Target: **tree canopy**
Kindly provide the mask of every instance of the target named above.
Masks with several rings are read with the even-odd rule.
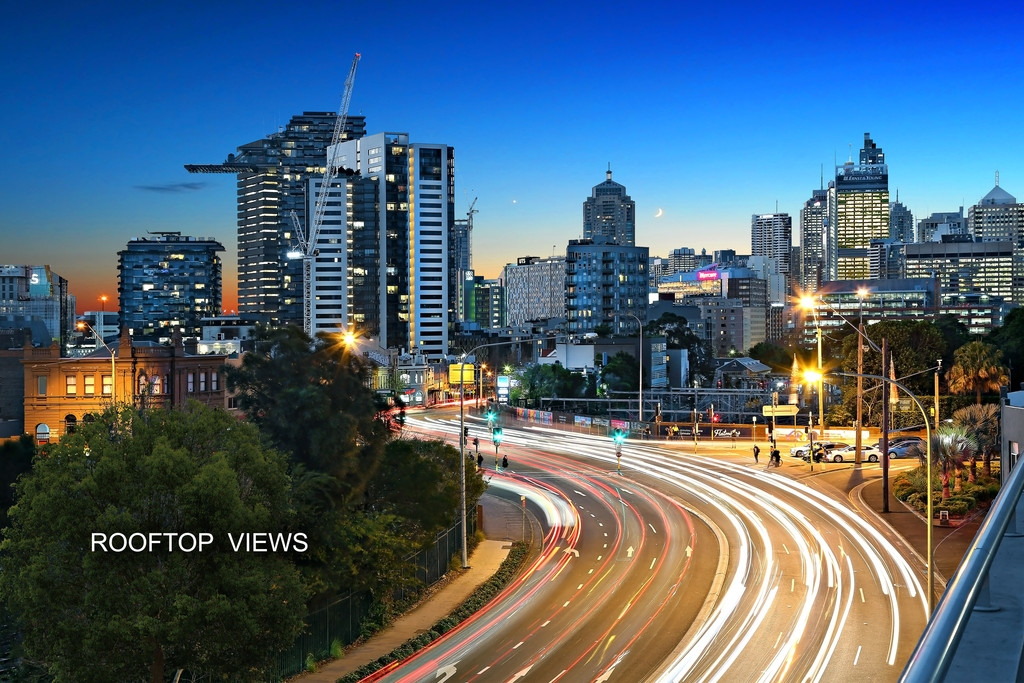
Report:
[[[982,393],[988,391],[998,391],[1001,386],[1008,384],[1009,375],[1004,365],[1002,353],[996,346],[979,341],[972,341],[958,348],[954,355],[954,362],[947,375],[948,386],[952,393],[976,393],[976,403],[980,405]]]
[[[58,680],[77,681],[148,680],[163,682],[165,671],[185,669],[215,676],[256,675],[276,653],[291,643],[303,625],[304,590],[290,552],[234,552],[231,542],[247,533],[286,533],[292,518],[284,458],[261,446],[256,430],[219,411],[193,403],[182,409],[141,412],[111,409],[44,450],[16,486],[17,499],[3,540],[4,570],[0,575],[0,592],[20,621],[28,656],[43,663]],[[145,550],[116,552],[120,539]],[[195,549],[202,533],[210,534],[210,543]],[[178,534],[179,545],[165,534]]]

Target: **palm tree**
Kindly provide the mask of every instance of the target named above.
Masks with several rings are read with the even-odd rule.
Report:
[[[953,423],[961,425],[974,436],[978,446],[978,452],[983,460],[983,471],[986,476],[991,476],[991,463],[993,455],[997,453],[1000,447],[1000,421],[999,406],[991,404],[973,405],[955,411],[952,416]],[[976,481],[976,457],[971,457],[970,481]]]
[[[977,444],[972,434],[964,427],[955,423],[942,424],[932,435],[931,442],[931,453],[932,463],[939,468],[942,484],[942,499],[948,499],[950,495],[949,483],[951,476],[963,468],[963,462],[965,458],[969,458],[977,449]],[[959,479],[956,487],[959,491]]]
[[[1003,352],[996,347],[981,341],[972,341],[958,348],[954,354],[954,362],[947,375],[948,386],[951,392],[959,394],[975,391],[977,404],[981,405],[981,395],[983,391],[996,391],[1002,386],[1008,384],[1009,376],[1006,368],[1003,364]]]

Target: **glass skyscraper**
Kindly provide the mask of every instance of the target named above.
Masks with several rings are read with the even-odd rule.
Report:
[[[889,238],[890,234],[890,208],[887,165],[882,149],[875,144],[868,133],[864,133],[864,147],[860,151],[859,163],[855,165],[852,160],[837,168],[834,186],[830,187],[831,201],[830,224],[825,234],[826,280],[867,279],[870,274],[870,248],[872,240]]]

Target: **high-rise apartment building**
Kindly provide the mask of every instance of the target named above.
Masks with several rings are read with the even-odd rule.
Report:
[[[624,186],[612,180],[612,170],[606,171],[606,180],[593,187],[592,194],[583,204],[584,226],[584,239],[596,240],[604,238],[615,244],[630,246],[635,245],[635,203],[628,195]]]
[[[859,163],[855,165],[852,160],[837,168],[834,186],[830,187],[831,199],[830,206],[831,212],[830,223],[825,233],[824,247],[826,280],[865,279],[870,273],[869,248],[873,239],[887,239],[890,232],[890,209],[887,166],[882,149],[875,144],[869,133],[865,133],[863,147],[860,151]]]
[[[917,233],[914,222],[912,212],[903,204],[899,202],[897,193],[897,201],[890,203],[890,232],[889,237],[897,242],[908,243],[915,242]]]
[[[472,254],[472,243],[473,215],[478,212],[472,208],[475,204],[475,199],[468,213],[467,218],[454,220],[452,252],[454,257],[453,266],[456,272],[456,277],[460,290],[456,296],[459,307],[456,319],[461,322],[472,320],[465,307],[466,297],[462,289],[471,280],[466,278],[473,275]]]
[[[502,278],[505,292],[505,325],[520,326],[532,321],[547,320],[553,318],[564,318],[566,314],[566,261],[564,257],[541,258],[533,256],[519,257],[516,264],[505,265]]]
[[[202,319],[221,314],[222,288],[222,266],[219,254],[225,247],[211,238],[182,236],[180,232],[159,232],[129,241],[125,249],[118,252],[118,288],[122,327],[127,327],[132,336],[141,339],[168,341],[176,332],[187,338],[201,336]]]
[[[811,198],[805,202],[800,214],[800,252],[799,285],[802,290],[810,292],[816,291],[823,281],[824,263],[824,237],[830,218],[829,201],[831,191],[824,189],[813,190]]]
[[[792,247],[792,220],[788,213],[767,214],[753,215],[751,221],[752,247],[751,256],[761,256],[777,259],[780,272],[790,274],[790,262]]]
[[[304,228],[312,216],[308,185],[310,177],[323,176],[326,164],[326,149],[332,140],[338,114],[330,112],[306,112],[294,117],[278,132],[241,146],[221,164],[191,164],[184,167],[191,173],[231,173],[237,175],[237,216],[238,304],[241,315],[256,316],[277,324],[303,325],[302,260],[287,257],[298,246],[292,213]],[[365,117],[347,116],[343,139],[360,138],[365,132]]]
[[[613,334],[626,334],[636,328],[635,314],[641,322],[646,319],[648,285],[647,268],[649,252],[647,247],[624,246],[609,242],[584,239],[569,241],[566,253],[565,291],[567,316],[567,328],[570,334],[583,334],[594,332],[599,325],[610,325]]]
[[[969,232],[977,239],[983,241],[1009,241],[1020,247],[1024,247],[1024,204],[1019,204],[1015,197],[1000,187],[998,183],[978,204],[969,208],[968,217]]]
[[[416,349],[432,362],[448,354],[449,336],[458,308],[458,286],[454,249],[454,149],[446,145],[410,142],[408,133],[380,133],[341,143],[335,157],[342,166],[355,174],[344,180],[353,196],[345,198],[347,209],[325,219],[319,240],[338,239],[336,261],[329,261],[314,272],[314,296],[341,296],[339,310],[319,316],[315,324],[323,329],[354,327],[361,335],[376,338],[383,348]],[[338,228],[337,236],[324,230]]]
[[[75,298],[69,294],[68,281],[52,271],[48,265],[0,265],[0,329],[31,330],[33,344],[48,346],[55,342],[63,346],[74,326]]]

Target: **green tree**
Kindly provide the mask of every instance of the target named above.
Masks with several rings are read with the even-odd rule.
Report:
[[[960,394],[974,392],[976,397],[976,404],[981,404],[982,391],[998,391],[1001,386],[1008,384],[1009,376],[1003,362],[1002,352],[995,346],[979,341],[968,343],[956,350],[954,357],[954,363],[947,374],[947,380],[950,392]]]
[[[941,495],[944,500],[950,498],[950,479],[963,469],[965,459],[969,459],[977,449],[978,445],[973,435],[964,426],[953,423],[947,423],[940,426],[938,430],[932,433],[931,444],[932,464],[938,468],[942,484],[942,491]],[[956,489],[960,490],[959,477],[957,477]]]
[[[942,336],[946,345],[942,356],[943,362],[943,367],[947,368],[952,365],[954,352],[963,345],[970,341],[971,337],[968,327],[956,316],[949,314],[936,316],[932,323]]]
[[[290,552],[233,552],[229,534],[285,532],[292,519],[286,463],[282,456],[261,446],[258,431],[223,412],[193,403],[182,409],[139,412],[129,409],[109,410],[46,449],[16,485],[17,498],[3,542],[4,571],[0,575],[0,593],[19,620],[28,656],[44,664],[57,681],[165,680],[165,673],[185,669],[216,677],[255,677],[269,666],[274,654],[291,643],[303,626],[304,591]],[[212,542],[200,551],[185,544],[169,547],[170,537],[145,552],[117,551],[117,534],[193,534],[210,533]],[[107,535],[107,552],[93,545],[97,533]],[[145,538],[137,535],[133,548]]]
[[[698,337],[688,326],[688,321],[685,317],[672,313],[665,313],[657,319],[648,323],[646,328],[652,336],[665,336],[667,349],[686,349],[688,353],[688,368],[691,381],[697,381],[702,384],[707,384],[714,375],[715,365],[713,348],[709,342]]]
[[[991,462],[994,455],[998,454],[1001,444],[999,406],[992,404],[976,404],[956,410],[952,416],[953,423],[962,426],[973,436],[978,448],[976,453],[981,455],[983,460],[983,471],[986,476],[991,477]],[[971,457],[970,481],[976,481],[976,457]]]
[[[520,376],[520,397],[533,401],[543,397],[562,398],[574,398],[585,397],[592,390],[586,377],[579,373],[573,373],[558,363],[552,364],[536,364],[525,369]]]
[[[23,434],[17,439],[4,442],[0,446],[0,528],[7,525],[7,513],[14,501],[14,492],[13,485],[21,475],[31,470],[33,457],[36,451],[31,435]]]
[[[258,328],[254,336],[256,351],[245,355],[240,367],[226,369],[228,389],[238,392],[238,404],[273,447],[289,455],[294,462],[310,470],[329,474],[334,480],[333,498],[338,504],[359,499],[380,465],[386,441],[391,437],[388,423],[378,418],[387,410],[368,387],[369,366],[363,359],[326,336],[312,342],[299,328],[289,326],[278,328]]]
[[[639,376],[640,368],[638,359],[628,353],[619,351],[602,369],[602,381],[610,391],[637,391],[639,384]]]
[[[991,332],[986,340],[997,347],[1002,351],[1011,371],[1012,386],[1019,386],[1024,380],[1024,308],[1015,308],[1006,315],[1002,325]]]
[[[789,373],[792,365],[793,355],[791,351],[779,345],[770,342],[764,341],[753,346],[748,352],[748,356],[765,364],[771,367],[773,372],[780,373]]]

